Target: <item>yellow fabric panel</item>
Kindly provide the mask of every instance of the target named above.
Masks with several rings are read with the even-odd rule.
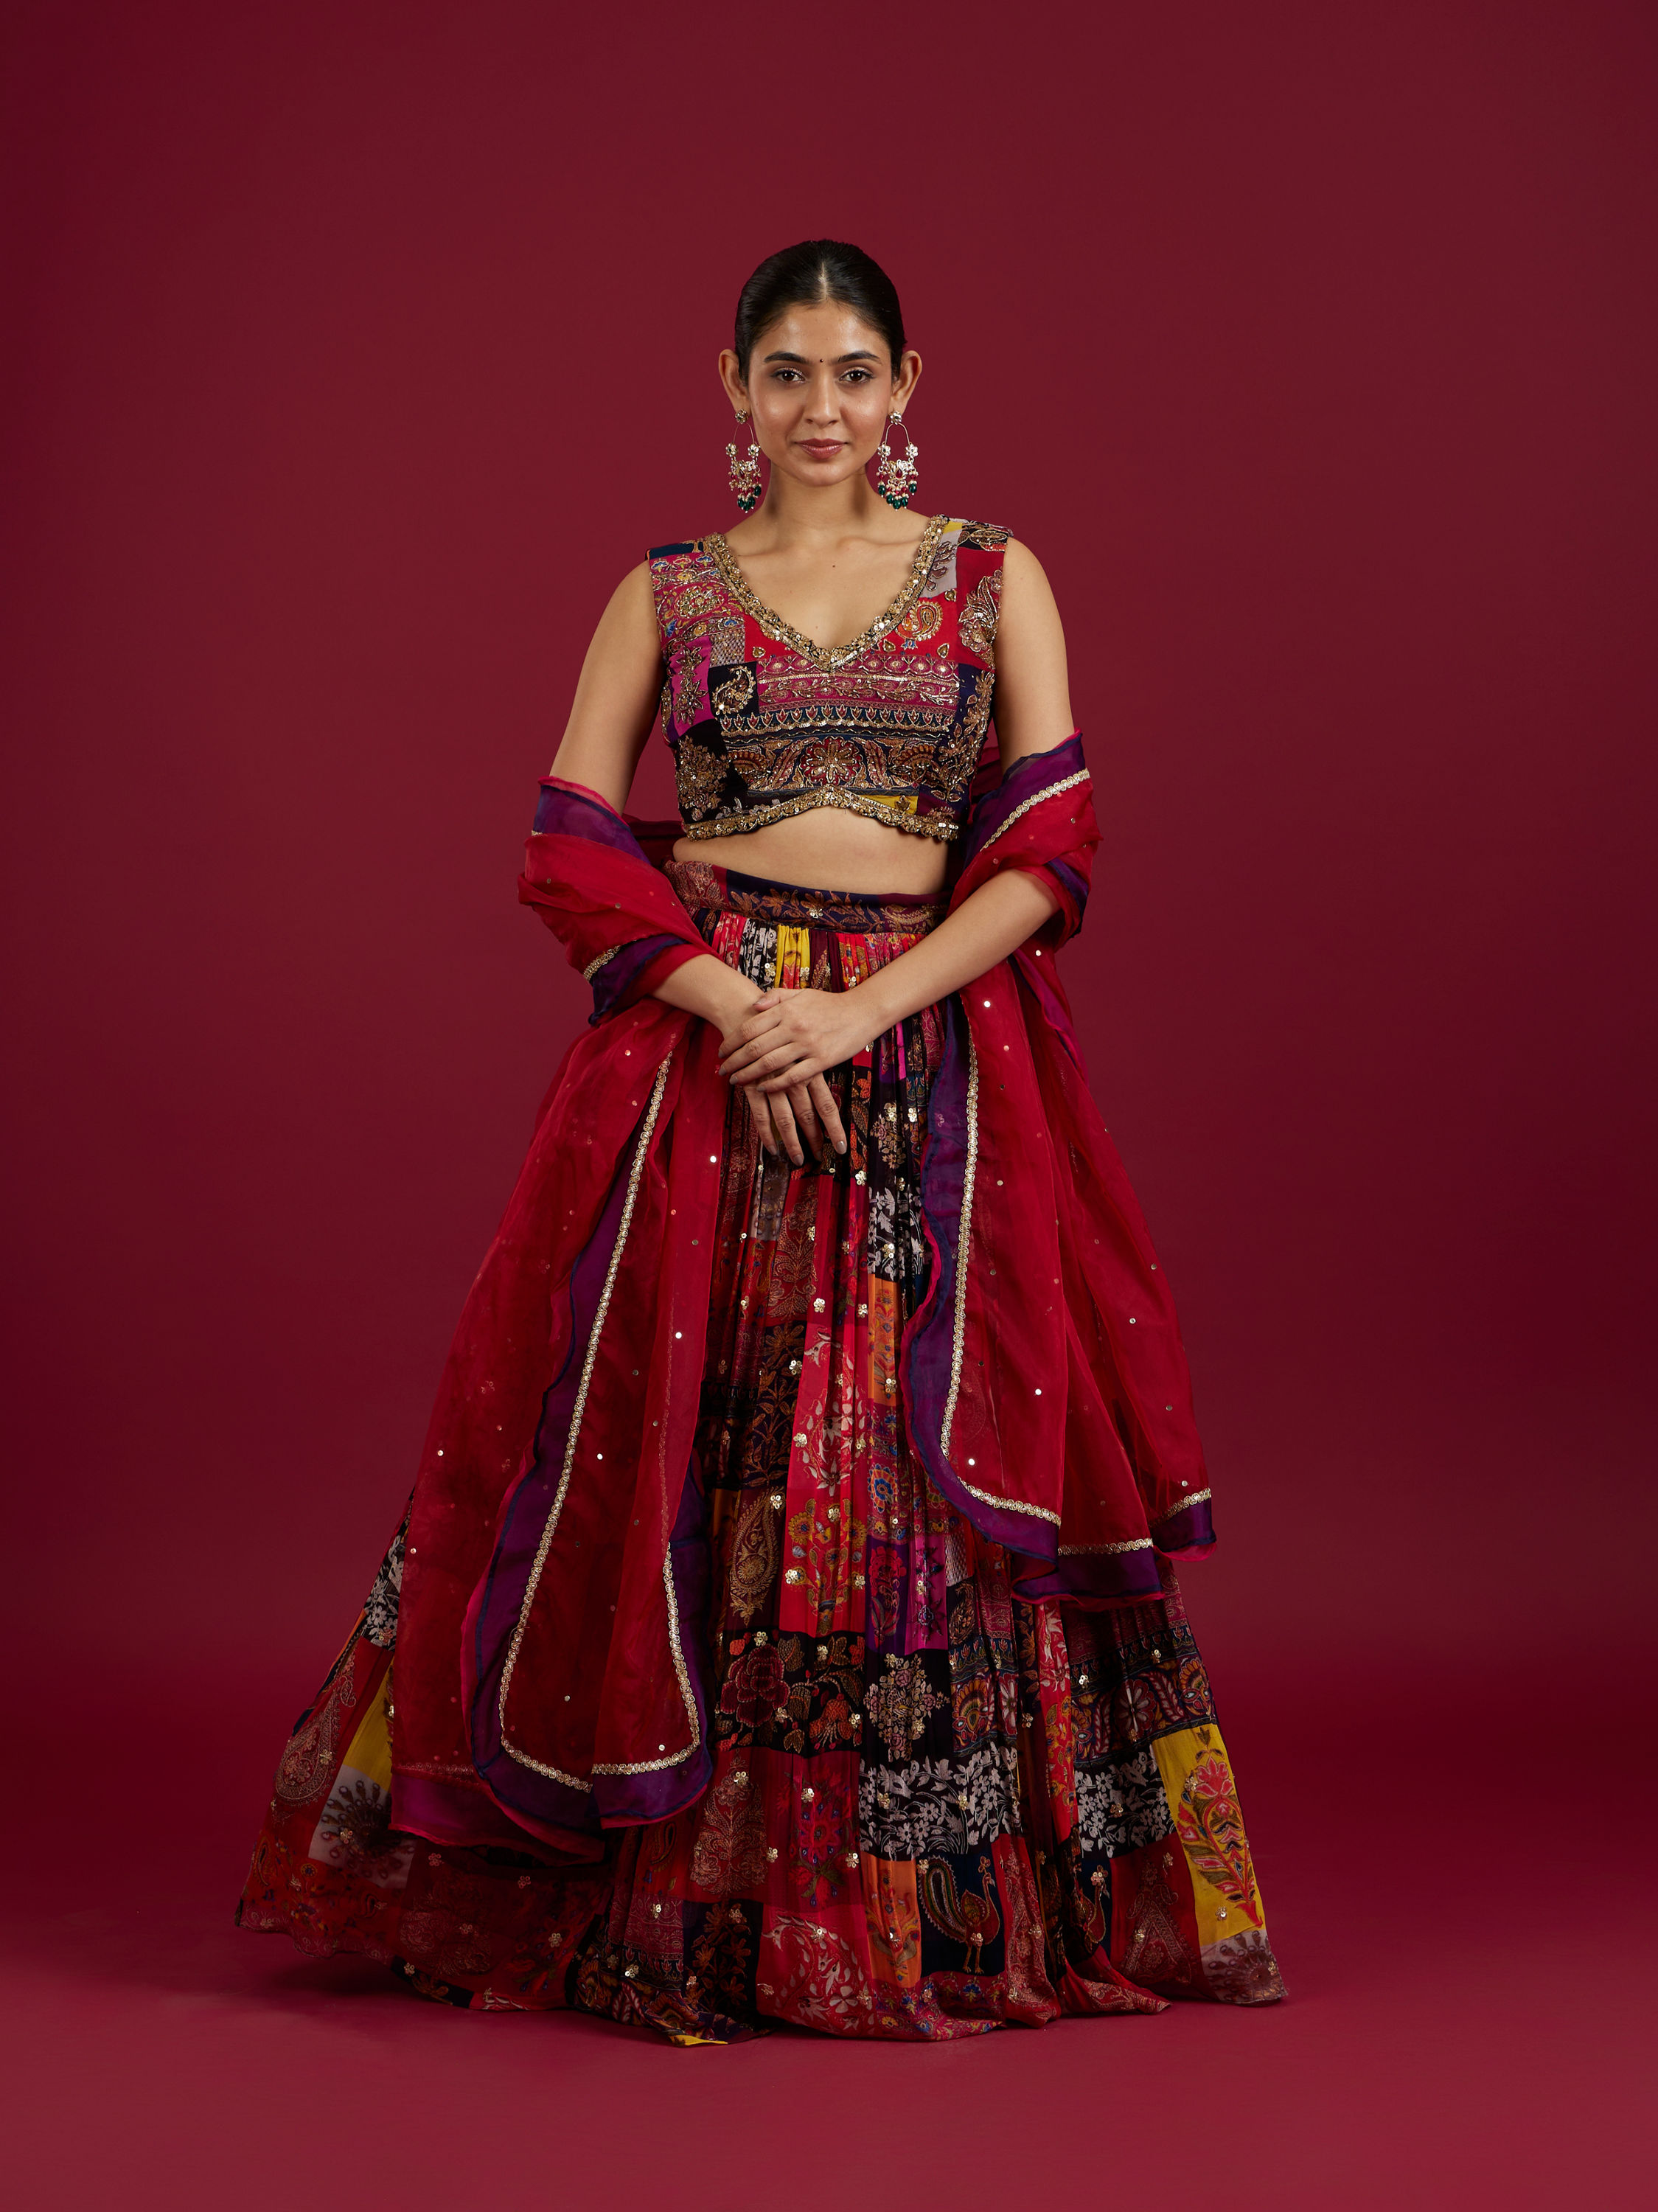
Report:
[[[806,928],[780,924],[778,928],[777,963],[777,988],[801,988],[810,971],[810,933]]]
[[[342,1764],[356,1771],[384,1790],[391,1790],[392,1760],[386,1705],[391,1691],[392,1670],[388,1668],[362,1716]]]
[[[1200,1945],[1206,1946],[1262,1926],[1264,1915],[1228,1756],[1218,1728],[1207,1724],[1157,1738],[1154,1747],[1168,1802],[1190,1870]]]

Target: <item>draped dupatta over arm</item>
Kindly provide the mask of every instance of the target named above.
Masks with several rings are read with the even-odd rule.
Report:
[[[597,1858],[604,1829],[659,1820],[695,1800],[709,1782],[706,1520],[695,1452],[727,1091],[712,1027],[649,996],[673,967],[709,950],[658,866],[677,826],[634,824],[581,786],[547,780],[520,885],[593,988],[594,1015],[558,1070],[519,1183],[463,1313],[426,1446],[410,1523],[398,1631],[394,1763],[397,1826],[443,1842],[537,1847],[550,1856]],[[1081,923],[1097,833],[1079,738],[1019,762],[973,808],[951,903],[1010,866],[1036,873],[1059,902],[1043,932],[948,1004],[946,1056],[932,1091],[921,1173],[932,1283],[901,1346],[900,1385],[912,1446],[932,1480],[987,1538],[1013,1553],[1017,1594],[1109,1606],[1157,1593],[1157,1555],[1200,1556],[1212,1542],[1206,1485],[1175,1314],[1139,1211],[1086,1089],[1053,955]]]

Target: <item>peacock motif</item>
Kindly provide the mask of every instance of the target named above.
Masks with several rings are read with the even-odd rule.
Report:
[[[964,1887],[958,1888],[954,1870],[947,1860],[937,1859],[917,1863],[918,1893],[928,1917],[943,1933],[966,1947],[968,1972],[977,1972],[984,1945],[995,1941],[1001,1932],[992,1859],[981,1855],[977,1863],[982,1893]]]

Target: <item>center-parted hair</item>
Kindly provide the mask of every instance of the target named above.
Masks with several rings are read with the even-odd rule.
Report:
[[[906,343],[897,290],[880,266],[858,246],[838,240],[807,240],[772,254],[757,267],[742,289],[736,312],[734,344],[740,374],[746,383],[752,349],[759,336],[789,307],[831,301],[848,307],[881,334],[888,347],[895,375]]]

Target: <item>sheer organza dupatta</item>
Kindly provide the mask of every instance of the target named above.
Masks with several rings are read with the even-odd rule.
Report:
[[[905,1344],[904,1387],[912,1442],[932,1477],[981,1530],[1020,1554],[1019,1595],[1123,1602],[1158,1593],[1156,1553],[1200,1557],[1213,1543],[1207,1484],[1173,1302],[1130,1184],[1088,1090],[1053,954],[1082,924],[1098,834],[1079,735],[1058,748],[1023,758],[975,802],[951,902],[957,907],[997,872],[1013,867],[1039,875],[1060,903],[1043,932],[950,1002],[947,1054],[932,1092],[922,1199],[936,1261],[932,1288]]]

